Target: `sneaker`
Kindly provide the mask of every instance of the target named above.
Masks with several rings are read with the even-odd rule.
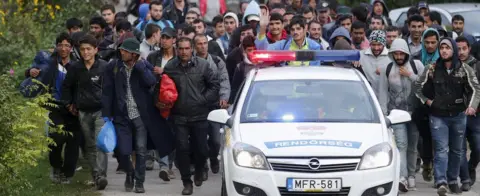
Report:
[[[463,183],[460,189],[461,189],[462,192],[466,192],[470,191],[471,187],[470,183]]]
[[[429,165],[424,165],[422,166],[423,168],[422,174],[424,181],[428,182],[432,181],[433,175],[432,176],[433,169],[432,171],[432,167],[429,163]]]
[[[167,182],[170,181],[169,174],[168,175],[168,170],[164,169],[160,169],[162,170],[159,172],[159,179],[160,177],[163,181]]]
[[[204,172],[196,172],[196,174],[194,176],[194,182],[195,186],[199,187],[202,186],[203,182],[203,176]]]
[[[60,179],[60,183],[63,184],[71,184],[71,177],[66,177],[66,176],[62,174]]]
[[[99,176],[96,180],[96,189],[99,190],[104,190],[108,184],[108,180],[104,177],[103,176]]]
[[[448,189],[447,188],[446,184],[438,184],[437,187],[437,194],[440,196],[447,196]]]
[[[170,170],[169,168],[168,173],[170,179],[175,179],[176,177],[174,172],[171,168]]]
[[[132,192],[132,191],[134,187],[134,174],[132,173],[127,173],[125,182],[124,183],[125,191],[128,192]]]
[[[138,184],[134,186],[136,187],[135,188],[134,192],[137,193],[145,193],[145,190],[143,184]]]
[[[50,178],[53,183],[60,183],[61,181],[61,173],[60,169],[57,169],[52,167],[50,171]]]
[[[191,184],[186,184],[185,183],[184,188],[182,191],[182,195],[192,195],[193,193],[193,185]]]
[[[448,185],[449,188],[451,193],[454,194],[461,194],[462,192],[459,187],[458,184],[452,184]]]
[[[219,160],[217,159],[211,159],[210,162],[210,167],[213,174],[217,174],[219,171],[220,167]]]
[[[408,190],[416,190],[416,180],[414,176],[410,176],[408,179]]]
[[[406,179],[405,178],[401,178],[399,184],[399,191],[402,192],[408,192],[408,183]]]
[[[121,166],[118,166],[116,170],[116,174],[125,174],[125,171],[124,170],[119,167]]]
[[[153,170],[154,168],[154,161],[152,160],[146,160],[146,170],[149,171]]]

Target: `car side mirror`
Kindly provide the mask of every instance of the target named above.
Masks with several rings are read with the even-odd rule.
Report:
[[[214,122],[231,127],[232,125],[231,117],[226,109],[218,109],[210,112],[207,118],[209,121]]]
[[[408,112],[401,110],[397,110],[395,109],[390,112],[390,114],[386,117],[387,119],[387,125],[390,126],[392,125],[399,124],[411,121],[411,116]]]

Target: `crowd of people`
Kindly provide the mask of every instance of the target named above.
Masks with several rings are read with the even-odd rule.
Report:
[[[220,165],[218,156],[221,145],[220,125],[206,121],[208,113],[214,109],[228,108],[234,101],[248,72],[263,65],[252,61],[249,55],[256,50],[359,50],[361,58],[359,62],[336,62],[328,66],[353,67],[361,72],[372,85],[385,116],[393,109],[406,110],[412,114],[412,122],[393,126],[396,144],[401,156],[400,191],[405,192],[415,189],[415,175],[421,167],[424,180],[433,181],[439,195],[469,191],[476,179],[475,171],[480,159],[480,117],[475,115],[480,99],[480,88],[477,77],[480,72],[477,59],[480,55],[477,49],[479,44],[473,36],[464,31],[465,18],[459,15],[452,17],[453,31],[446,31],[439,13],[430,10],[427,2],[420,2],[408,10],[408,18],[401,28],[392,25],[386,4],[380,0],[376,0],[371,4],[363,3],[352,8],[340,4],[334,0],[270,0],[266,4],[252,0],[241,0],[239,13],[218,9],[211,21],[204,20],[206,11],[184,0],[174,0],[167,3],[157,0],[139,6],[139,18],[133,24],[127,20],[128,13],[116,11],[113,5],[105,5],[100,9],[101,16],[93,16],[85,28],[77,17],[66,20],[66,32],[58,34],[53,54],[38,53],[40,58],[48,59],[45,70],[34,66],[25,71],[26,77],[37,78],[48,86],[56,107],[50,107],[51,127],[63,125],[64,130],[73,134],[49,133],[57,145],[50,146],[51,177],[54,182],[68,184],[74,175],[80,152],[90,165],[93,183],[98,190],[103,190],[108,185],[107,170],[107,154],[96,148],[96,137],[105,121],[113,121],[118,139],[114,155],[118,161],[117,173],[125,173],[125,190],[144,194],[145,172],[153,169],[156,161],[160,167],[159,178],[167,182],[176,177],[172,169],[174,165],[179,169],[184,187],[182,195],[193,194],[193,184],[200,187],[208,178],[208,172],[219,173]],[[173,106],[158,101],[160,80],[166,75],[173,80],[178,92],[178,98]],[[283,62],[274,66],[316,66],[324,62]],[[161,116],[159,110],[170,109],[168,119]],[[471,153],[467,157],[467,141]],[[461,187],[456,183],[461,178]]]

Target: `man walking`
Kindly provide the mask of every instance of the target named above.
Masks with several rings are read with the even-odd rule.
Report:
[[[191,38],[183,37],[177,40],[177,57],[169,62],[165,67],[164,72],[174,80],[178,91],[178,99],[171,110],[170,119],[172,122],[174,131],[176,135],[176,156],[184,187],[181,195],[189,195],[193,194],[193,188],[190,170],[190,153],[191,149],[189,139],[190,138],[194,141],[195,157],[195,168],[194,181],[196,186],[201,186],[203,182],[202,175],[208,151],[207,146],[207,136],[209,125],[206,119],[210,110],[209,104],[216,101],[218,96],[219,84],[217,74],[217,70],[205,60],[198,57],[192,57],[193,47],[193,43]]]

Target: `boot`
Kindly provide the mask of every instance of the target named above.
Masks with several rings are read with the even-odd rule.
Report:
[[[133,192],[138,193],[145,193],[145,190],[143,184],[139,184],[135,185],[135,191]]]
[[[193,193],[193,186],[190,182],[189,184],[184,184],[184,189],[182,191],[182,195],[192,195]]]
[[[132,192],[132,191],[134,187],[134,174],[132,171],[131,173],[127,173],[125,182],[124,184],[126,192]]]

